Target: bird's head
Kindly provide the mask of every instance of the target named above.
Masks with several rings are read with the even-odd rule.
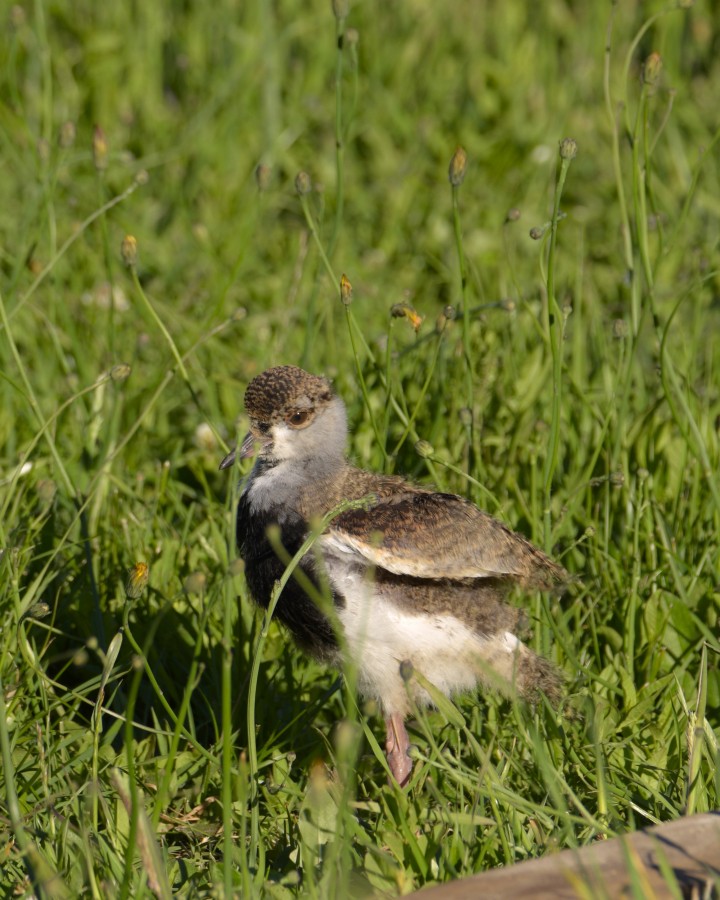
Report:
[[[333,392],[329,382],[324,378],[313,375],[295,366],[278,366],[265,371],[250,381],[245,394],[245,408],[250,420],[250,429],[241,445],[225,457],[220,465],[221,469],[230,467],[237,456],[246,458],[254,455],[256,444],[259,459],[267,463],[276,464],[284,461],[321,469],[331,468],[343,462],[347,433],[347,424],[344,404]]]

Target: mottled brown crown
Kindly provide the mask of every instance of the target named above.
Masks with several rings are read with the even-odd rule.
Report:
[[[306,408],[329,402],[333,396],[331,386],[326,379],[311,374],[298,367],[292,366],[280,366],[266,370],[254,378],[247,387],[244,400],[246,412],[249,416],[262,422],[271,422],[276,418],[281,417],[294,408]]]

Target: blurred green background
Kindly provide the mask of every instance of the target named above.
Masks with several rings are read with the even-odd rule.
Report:
[[[3,50],[0,66],[0,544],[0,673],[3,697],[0,844],[4,890],[95,896],[185,895],[395,893],[718,805],[720,553],[718,270],[720,191],[717,97],[720,51],[718,3],[420,3],[166,3],[37,2],[2,6]],[[216,466],[243,426],[242,395],[249,378],[268,366],[288,363],[328,374],[349,405],[353,460],[463,493],[552,552],[579,578],[567,598],[529,598],[534,643],[564,671],[572,715],[520,710],[499,698],[457,700],[463,727],[441,710],[415,726],[420,763],[407,796],[387,786],[369,736],[379,723],[355,709],[333,674],[302,658],[273,624],[257,675],[256,758],[248,757],[248,689],[259,629],[232,546],[234,485]],[[578,142],[562,191],[555,247],[551,249],[561,139]],[[458,145],[468,153],[467,175],[452,195],[447,167]],[[125,266],[120,245],[129,234],[137,241],[137,266]],[[349,752],[332,728],[343,719],[356,737]],[[390,316],[397,303],[410,304],[423,323]],[[343,272],[354,287],[349,311],[338,299]],[[300,202],[294,180],[306,171],[312,188]]]

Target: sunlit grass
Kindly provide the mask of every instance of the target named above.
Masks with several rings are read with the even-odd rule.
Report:
[[[720,552],[718,276],[717,36],[710,8],[617,7],[498,4],[481,17],[476,6],[374,5],[299,7],[289,1],[277,5],[189,4],[15,6],[6,21],[8,53],[2,69],[0,216],[0,573],[0,888],[18,896],[327,896],[410,890],[718,806]],[[416,765],[408,792],[387,785],[379,719],[338,675],[304,658],[249,603],[232,536],[236,486],[217,464],[242,427],[242,392],[252,374],[283,362],[330,375],[349,406],[354,461],[464,494],[548,549],[578,578],[566,596],[517,598],[530,612],[530,641],[565,673],[565,708],[523,708],[494,696],[456,698],[410,723]],[[447,169],[459,144],[468,156],[464,178],[452,184]]]

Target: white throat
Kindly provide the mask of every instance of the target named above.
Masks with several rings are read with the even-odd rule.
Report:
[[[249,477],[243,492],[247,496],[254,511],[259,513],[271,509],[277,510],[282,517],[283,508],[291,511],[297,508],[297,504],[309,485],[315,483],[320,485],[346,465],[345,452],[347,437],[347,423],[345,407],[340,398],[334,398],[325,408],[320,411],[307,428],[296,430],[283,423],[274,425],[271,430],[272,440],[271,456],[274,464],[268,467],[267,461],[260,457]]]

